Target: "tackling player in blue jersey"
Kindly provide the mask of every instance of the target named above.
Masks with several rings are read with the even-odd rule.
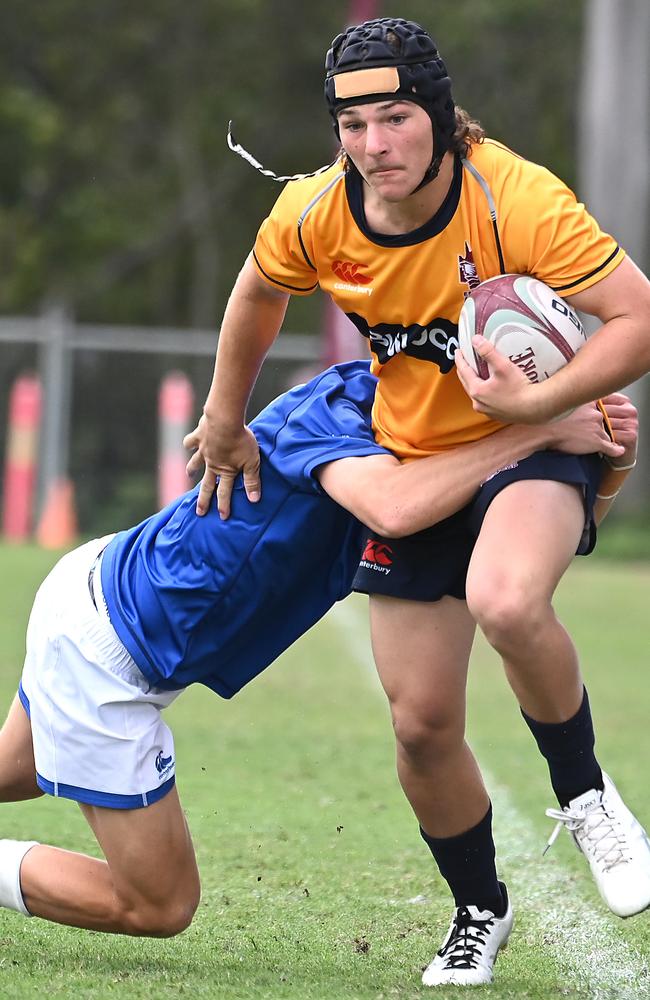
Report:
[[[255,504],[247,502],[243,485],[235,486],[230,519],[195,517],[198,487],[136,527],[84,545],[63,557],[38,590],[28,627],[26,660],[18,694],[0,734],[0,801],[31,799],[44,793],[77,801],[94,833],[105,861],[31,841],[0,840],[0,906],[82,928],[135,935],[170,936],[188,927],[199,902],[200,885],[193,847],[175,785],[175,749],[161,712],[189,683],[200,682],[229,699],[350,590],[365,532],[360,521],[385,535],[403,535],[422,529],[471,502],[498,479],[500,469],[542,447],[620,457],[624,446],[612,444],[593,405],[547,427],[511,427],[474,444],[404,466],[374,442],[369,419],[375,384],[364,361],[330,369],[272,402],[251,424],[260,447],[265,491]],[[610,399],[612,421],[621,435],[635,442],[636,414],[623,396]]]

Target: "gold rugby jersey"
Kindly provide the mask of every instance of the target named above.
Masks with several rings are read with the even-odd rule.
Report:
[[[419,229],[401,236],[372,233],[366,223],[361,179],[356,171],[343,172],[340,162],[318,176],[288,183],[257,235],[253,255],[260,273],[268,282],[293,294],[308,294],[319,287],[329,294],[371,344],[374,373],[380,377],[372,416],[377,441],[403,459],[420,457],[481,438],[501,425],[474,410],[456,375],[454,361],[459,313],[467,292],[483,280],[504,273],[532,274],[564,296],[583,291],[614,270],[625,254],[599,226],[564,184],[545,168],[525,160],[497,142],[488,140],[473,146],[470,160],[457,159],[450,191],[436,215]]]

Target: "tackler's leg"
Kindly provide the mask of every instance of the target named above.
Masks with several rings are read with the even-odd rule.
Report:
[[[11,705],[5,722],[0,730],[0,802],[19,801],[38,797],[43,794],[36,781],[32,734],[30,720],[17,694]]]
[[[38,795],[40,790],[77,801],[96,836],[103,860],[32,841],[0,841],[0,905],[23,913],[82,928],[137,935],[170,936],[187,927],[198,904],[200,887],[193,847],[175,787],[173,738],[160,713],[177,694],[151,687],[117,637],[101,600],[90,592],[89,571],[95,566],[103,541],[96,540],[64,556],[38,590],[27,633],[27,652],[18,697],[0,738],[0,786],[5,798]]]
[[[200,886],[193,846],[175,786],[155,804],[138,809],[114,809],[80,805],[96,836],[106,861],[28,840],[0,840],[0,905],[28,916],[36,915],[53,921],[90,929],[140,935],[171,936],[187,927],[199,902]],[[19,801],[43,795],[37,784],[30,719],[17,695],[0,732],[0,801]]]
[[[105,860],[41,844],[34,846],[24,858],[21,871],[22,894],[26,908],[30,914],[60,923],[95,930],[135,935],[165,937],[177,934],[190,924],[200,899],[200,882],[191,838],[175,786],[163,798],[149,806],[138,809],[113,809],[84,805],[80,806],[97,839]]]
[[[39,797],[43,794],[37,785],[30,720],[17,695],[11,706],[5,722],[0,731],[0,801],[5,802],[26,800]],[[0,838],[0,904],[27,915],[21,891],[20,880],[21,866],[28,852],[35,846],[35,842]]]

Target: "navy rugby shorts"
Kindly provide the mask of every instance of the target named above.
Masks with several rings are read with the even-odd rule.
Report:
[[[596,544],[596,528],[593,519],[593,506],[602,471],[600,457],[596,455],[576,456],[554,451],[540,451],[497,472],[483,483],[470,503],[452,516],[427,529],[407,537],[395,539],[369,534],[353,584],[353,591],[421,601],[436,601],[447,595],[464,600],[466,575],[475,542],[490,503],[501,490],[513,482],[540,479],[576,484],[583,489],[585,509],[585,526],[577,551],[580,555],[590,554]]]

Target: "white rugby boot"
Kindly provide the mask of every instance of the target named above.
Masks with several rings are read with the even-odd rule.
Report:
[[[507,908],[503,917],[496,917],[490,910],[480,910],[472,905],[456,907],[447,936],[440,949],[423,973],[422,982],[425,986],[437,986],[450,985],[467,986],[488,984],[493,981],[493,968],[498,952],[506,947],[513,925],[513,913],[505,885],[500,884],[507,901]]]
[[[552,845],[563,825],[569,830],[578,848],[586,857],[601,896],[610,909],[619,917],[629,917],[650,907],[650,844],[645,830],[624,803],[611,779],[603,772],[604,791],[590,790],[573,800],[564,809],[548,809],[545,814],[558,822],[544,852]]]

